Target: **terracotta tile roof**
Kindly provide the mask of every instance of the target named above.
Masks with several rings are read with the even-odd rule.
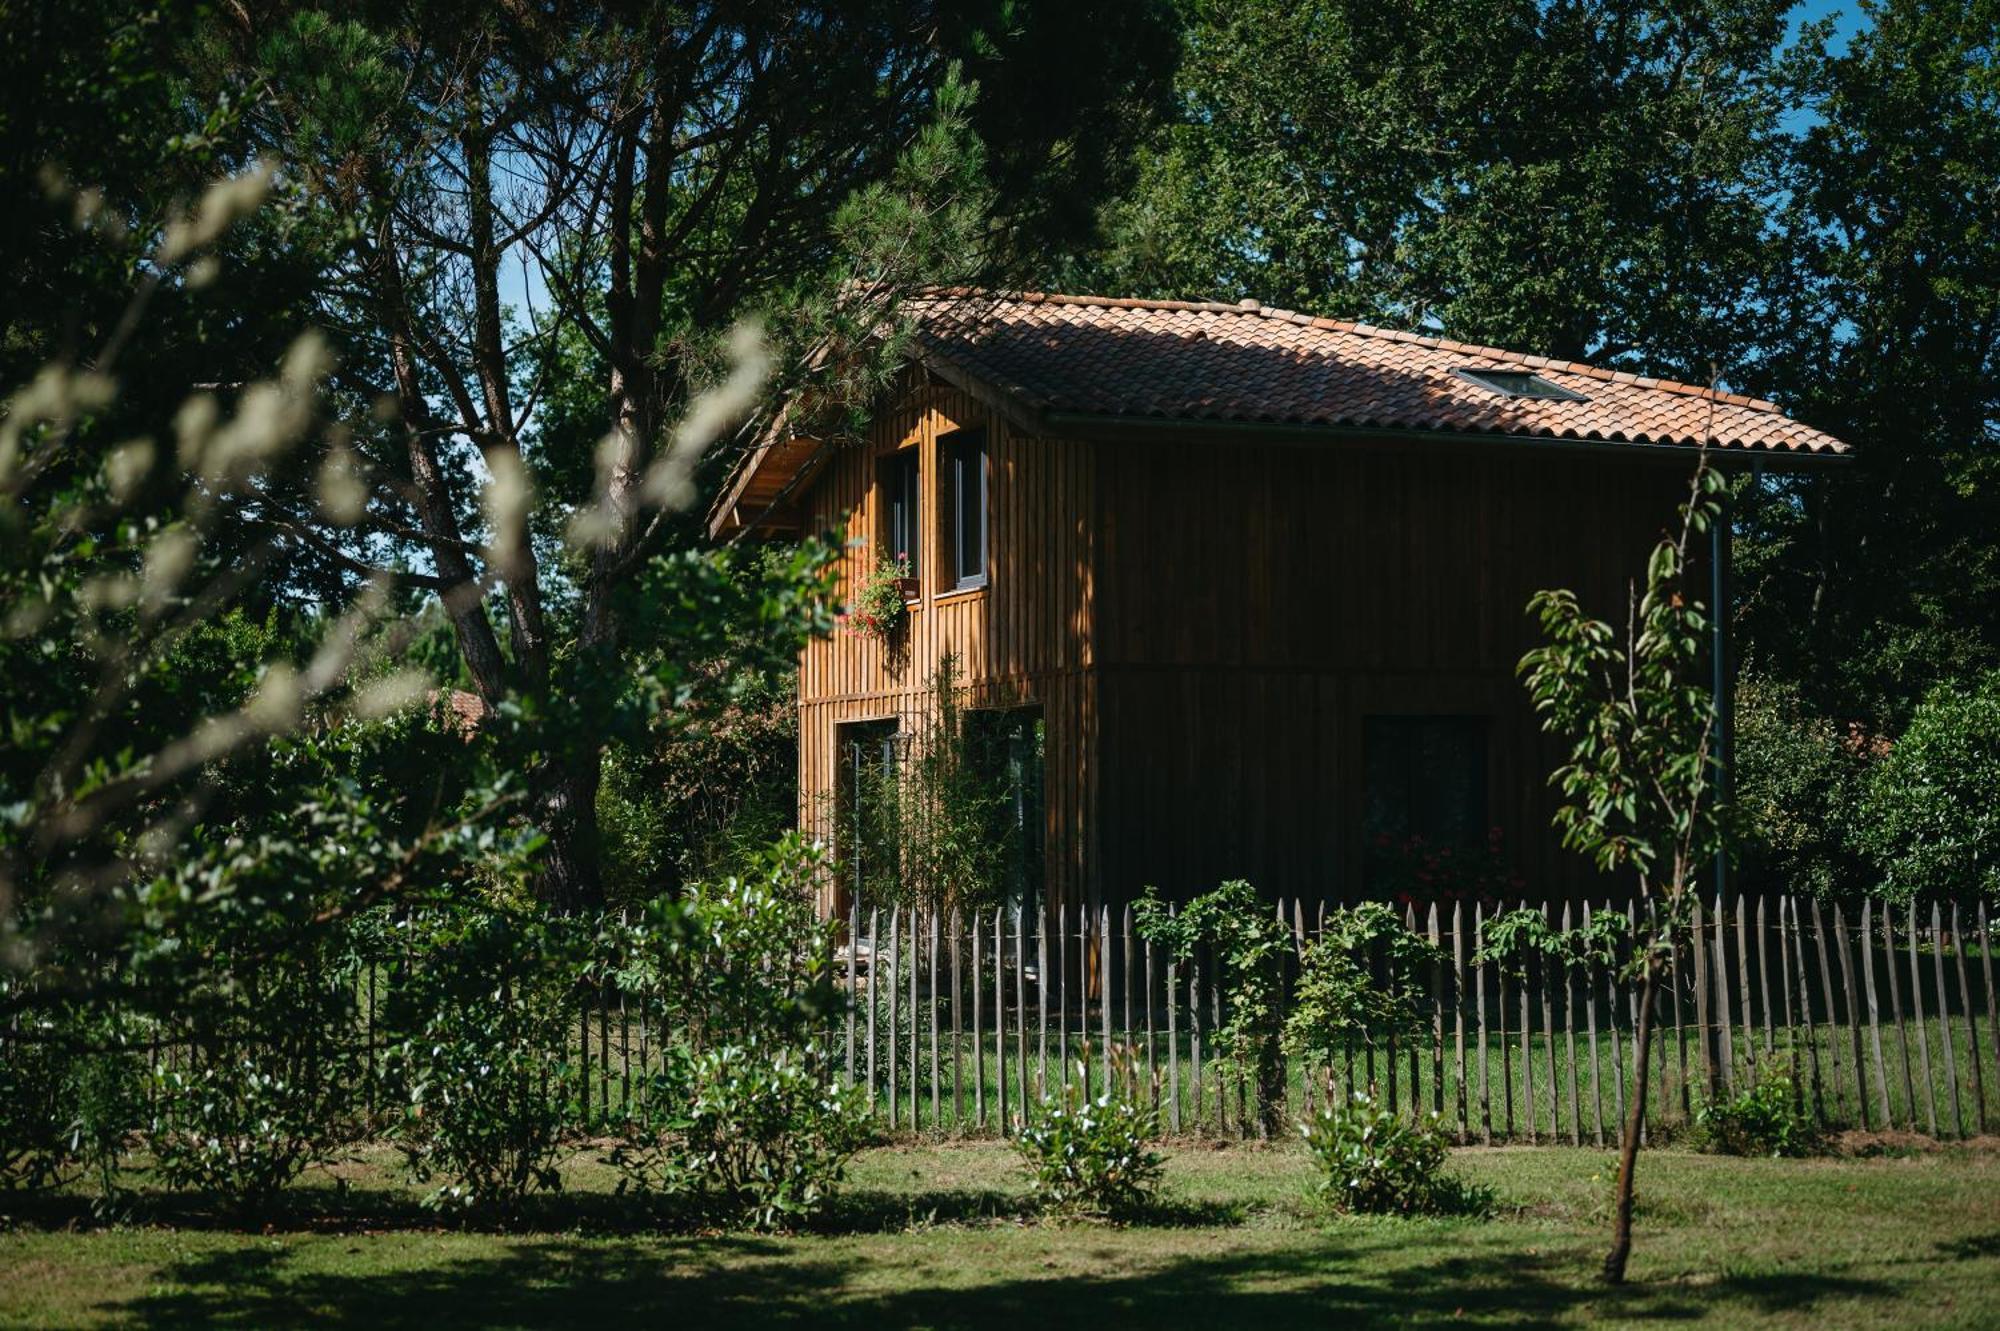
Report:
[[[910,302],[919,354],[937,370],[976,378],[1024,404],[1033,414],[1433,431],[1688,446],[1704,441],[1735,450],[1828,457],[1848,454],[1851,446],[1787,417],[1773,403],[1700,387],[1262,306],[937,289]],[[1581,399],[1511,397],[1468,381],[1455,370],[1529,370]]]

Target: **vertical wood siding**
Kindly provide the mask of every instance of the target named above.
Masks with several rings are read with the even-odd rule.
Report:
[[[1538,588],[1572,587],[1590,613],[1622,623],[1626,586],[1686,495],[1687,466],[1530,448],[1121,442],[1096,444],[1101,515],[1094,662],[1102,720],[1099,750],[1103,892],[1117,901],[1152,883],[1178,897],[1242,876],[1270,895],[1358,896],[1363,848],[1362,725],[1369,714],[1463,714],[1489,717],[1489,816],[1535,897],[1606,890],[1578,857],[1562,850],[1549,824],[1555,803],[1545,779],[1564,754],[1541,730],[1514,667],[1536,638],[1524,605]]]
[[[844,722],[891,718],[913,730],[931,705],[930,689],[940,662],[949,653],[970,707],[1040,704],[1045,720],[1047,889],[1052,900],[1093,900],[1086,876],[1090,853],[1095,702],[1088,672],[1094,564],[1088,518],[1094,507],[1094,454],[1086,444],[1025,436],[962,391],[914,381],[894,409],[879,416],[866,442],[845,447],[818,478],[808,504],[810,527],[823,531],[844,529],[847,545],[839,562],[843,592],[851,595],[873,567],[879,519],[876,480],[878,459],[905,447],[919,449],[922,498],[918,566],[923,592],[893,644],[843,632],[808,645],[802,656],[799,693],[799,778],[801,827],[831,842],[835,783],[842,770],[837,728]],[[947,571],[938,524],[938,439],[958,429],[985,429],[989,471],[989,582],[966,593],[940,590]]]
[[[1597,616],[1621,620],[1627,585],[1685,497],[1686,462],[1489,445],[1261,444],[1231,441],[1110,442],[1028,436],[962,391],[914,377],[864,442],[848,446],[821,473],[807,502],[811,526],[846,531],[842,582],[855,588],[875,560],[877,459],[903,447],[921,450],[923,594],[895,648],[844,632],[807,646],[800,671],[800,823],[830,841],[840,723],[889,718],[916,729],[940,658],[953,653],[971,707],[1039,703],[1046,721],[1046,881],[1051,902],[1124,902],[1151,883],[1178,897],[1242,876],[1270,895],[1347,898],[1361,894],[1363,721],[1372,714],[1473,714],[1489,718],[1488,814],[1534,898],[1610,891],[1549,829],[1555,801],[1545,781],[1562,749],[1541,732],[1514,667],[1536,638],[1524,606],[1536,589],[1569,586]],[[985,429],[989,456],[990,585],[968,593],[939,592],[938,438],[967,427]]]

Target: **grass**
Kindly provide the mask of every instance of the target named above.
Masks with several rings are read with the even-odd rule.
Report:
[[[1325,1219],[1305,1200],[1310,1165],[1299,1148],[1181,1144],[1168,1154],[1169,1203],[1145,1223],[1125,1228],[1051,1225],[1031,1219],[1019,1164],[1004,1145],[904,1145],[871,1150],[857,1160],[844,1201],[822,1232],[790,1237],[679,1237],[622,1230],[603,1168],[582,1158],[572,1166],[568,1190],[510,1233],[433,1228],[379,1161],[365,1161],[295,1190],[290,1211],[271,1232],[241,1232],[195,1203],[148,1213],[169,1223],[71,1230],[60,1206],[0,1232],[0,1325],[45,1327],[488,1326],[594,1325],[641,1318],[676,1326],[788,1325],[1026,1327],[1460,1322],[1538,1326],[1669,1321],[1715,1325],[1984,1326],[2000,1324],[2000,1154],[1990,1142],[1891,1157],[1782,1161],[1725,1159],[1664,1150],[1643,1157],[1633,1286],[1609,1292],[1593,1279],[1605,1238],[1611,1157],[1602,1151],[1521,1147],[1457,1152],[1454,1167],[1496,1190],[1502,1210],[1491,1221]]]

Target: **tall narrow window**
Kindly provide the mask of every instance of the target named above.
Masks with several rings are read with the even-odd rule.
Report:
[[[945,437],[940,443],[940,538],[949,586],[955,590],[984,586],[987,581],[988,542],[986,449],[983,431],[964,431]]]
[[[1375,716],[1364,718],[1364,786],[1368,877],[1377,889],[1411,871],[1434,872],[1427,864],[1432,857],[1478,847],[1486,841],[1488,812],[1488,723],[1485,717],[1440,715]]]
[[[902,559],[909,563],[911,577],[918,576],[920,493],[920,475],[918,449],[907,448],[885,457],[879,465],[878,478],[882,500],[880,531],[880,557],[889,560]]]

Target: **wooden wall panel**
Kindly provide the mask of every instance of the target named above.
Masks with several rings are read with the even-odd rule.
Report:
[[[800,662],[799,733],[800,822],[807,833],[832,841],[829,813],[840,762],[836,727],[846,722],[894,718],[914,730],[931,706],[931,684],[946,654],[957,658],[956,676],[971,707],[1040,703],[1045,720],[1047,881],[1051,897],[1071,901],[1089,898],[1087,839],[1095,765],[1086,758],[1094,724],[1091,682],[1083,675],[1092,589],[1090,504],[1095,460],[1087,445],[1026,436],[965,393],[912,377],[893,409],[879,416],[867,440],[842,448],[816,480],[807,506],[814,529],[846,532],[839,570],[844,591],[856,588],[873,565],[878,499],[874,488],[878,459],[903,447],[920,449],[922,597],[912,605],[906,627],[892,646],[842,631],[806,646]],[[958,429],[984,428],[989,458],[989,583],[970,592],[939,591],[944,565],[938,545],[937,440]]]
[[[1238,876],[1271,893],[1345,896],[1360,890],[1363,720],[1373,713],[1473,713],[1490,717],[1489,809],[1530,889],[1551,894],[1606,890],[1548,829],[1554,803],[1545,778],[1562,753],[1540,730],[1513,669],[1534,638],[1524,603],[1539,587],[1572,586],[1596,615],[1618,617],[1627,585],[1686,492],[1684,464],[1523,448],[1369,444],[1338,440],[1292,447],[1220,442],[1097,442],[1026,435],[961,391],[914,377],[868,438],[833,457],[808,500],[814,525],[849,533],[840,572],[853,587],[873,562],[876,459],[900,447],[922,449],[924,593],[896,650],[846,633],[808,646],[801,660],[799,776],[802,826],[830,839],[825,813],[838,771],[837,725],[892,716],[913,728],[929,706],[928,683],[945,653],[956,654],[972,706],[1040,702],[1046,719],[1048,888],[1056,901],[1122,901],[1150,882],[1181,896]],[[989,441],[991,582],[979,592],[939,595],[935,540],[936,440],[955,429],[984,427]]]
[[[1545,779],[1562,750],[1542,733],[1513,669],[1535,638],[1524,606],[1535,589],[1567,585],[1600,617],[1621,619],[1626,585],[1686,494],[1684,466],[1503,447],[1261,446],[1233,443],[1098,443],[1101,540],[1094,647],[1102,724],[1097,748],[1101,893],[1120,901],[1151,883],[1178,897],[1242,876],[1269,894],[1356,895],[1362,872],[1362,720],[1371,714],[1458,713],[1489,716],[1489,812],[1530,889],[1552,893],[1606,889],[1548,827],[1555,803]]]

